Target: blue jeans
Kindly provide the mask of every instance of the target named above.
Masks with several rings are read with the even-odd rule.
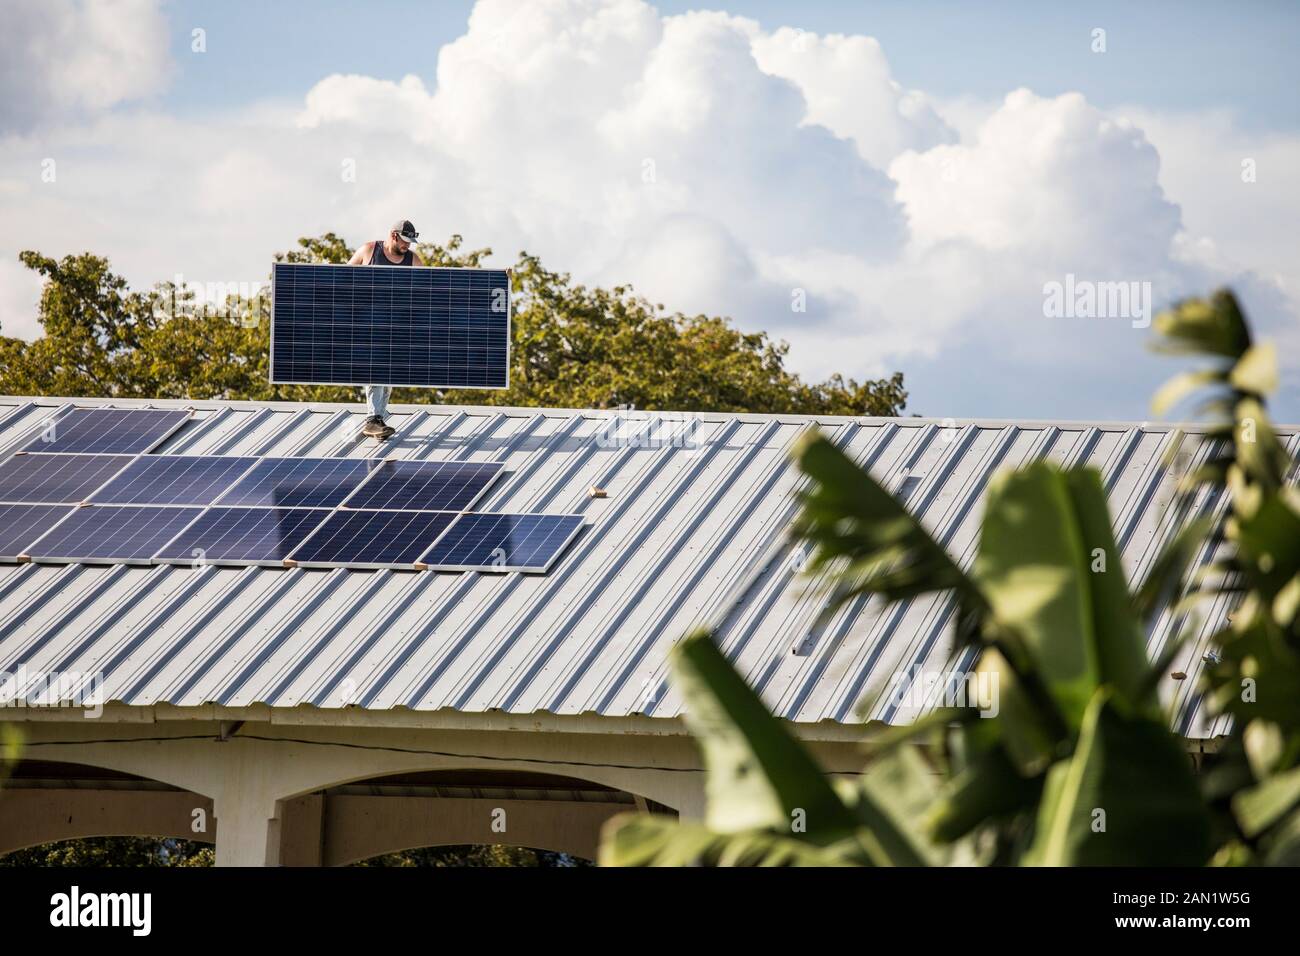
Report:
[[[365,387],[365,393],[370,415],[384,418],[386,414],[386,406],[391,393],[391,387],[379,385],[370,385]]]

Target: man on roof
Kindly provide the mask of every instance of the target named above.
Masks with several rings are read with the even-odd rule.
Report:
[[[348,265],[408,266],[425,266],[422,258],[410,248],[419,236],[410,220],[398,220],[391,228],[387,238],[367,242],[360,246],[349,261]],[[370,414],[362,428],[363,434],[381,440],[389,438],[396,430],[385,423],[386,408],[391,392],[391,386],[373,384],[366,386],[365,392]]]

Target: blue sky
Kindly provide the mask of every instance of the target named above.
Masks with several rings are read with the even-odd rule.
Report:
[[[1076,4],[1007,0],[984,2],[858,2],[806,0],[796,5],[769,0],[696,4],[683,0],[655,3],[665,15],[712,8],[755,19],[767,26],[789,25],[820,33],[863,33],[881,40],[899,83],[945,97],[998,98],[1019,85],[1049,96],[1077,89],[1101,107],[1138,103],[1154,109],[1231,108],[1246,127],[1275,130],[1300,130],[1295,43],[1300,37],[1300,4],[1283,0],[1258,0],[1247,5],[1218,0],[1154,0]],[[208,30],[210,56],[186,60],[164,101],[175,108],[224,107],[273,95],[300,96],[325,74],[352,72],[396,80],[412,71],[432,83],[436,49],[464,32],[472,0],[412,3],[407,0],[372,0],[364,4],[326,0],[226,0],[218,5],[200,0],[183,0],[172,5],[172,37],[178,54],[189,50],[193,25]],[[1088,48],[1092,28],[1108,29],[1107,57],[1094,57]]]
[[[32,337],[39,284],[15,262],[19,249],[105,254],[136,287],[181,275],[196,285],[261,281],[272,252],[330,228],[357,244],[407,215],[431,238],[457,232],[508,262],[521,248],[585,282],[626,282],[675,311],[718,313],[791,342],[790,364],[811,379],[837,371],[860,378],[902,369],[911,392],[910,411],[940,417],[1145,419],[1151,390],[1183,366],[1148,354],[1147,315],[1051,317],[1043,304],[1052,283],[1147,284],[1155,307],[1228,283],[1284,356],[1279,418],[1300,421],[1300,114],[1299,3],[735,3],[699,5],[681,0],[500,0],[372,3],[124,0],[113,8],[63,0],[14,10],[0,54],[0,331]],[[193,29],[205,31],[206,51],[191,51]],[[1105,30],[1105,53],[1093,50],[1095,28]]]

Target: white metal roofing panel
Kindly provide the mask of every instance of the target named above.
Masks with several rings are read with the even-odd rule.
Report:
[[[971,562],[977,541],[984,488],[992,473],[1038,459],[1095,465],[1106,479],[1126,568],[1133,577],[1146,571],[1168,529],[1160,521],[1173,484],[1161,465],[1171,429],[1123,423],[979,422],[713,414],[695,416],[572,410],[404,406],[393,409],[394,438],[380,447],[360,437],[360,406],[2,398],[0,402],[0,457],[9,454],[63,404],[194,407],[194,417],[154,453],[349,457],[502,462],[505,470],[476,510],[582,513],[589,524],[547,575],[211,567],[0,566],[0,669],[103,670],[106,698],[132,704],[301,706],[674,717],[682,703],[667,679],[666,653],[684,634],[705,623],[717,625],[722,647],[778,714],[798,723],[857,722],[862,695],[886,689],[896,677],[946,669],[952,642],[951,603],[931,595],[885,609],[877,600],[856,600],[818,627],[819,584],[801,575],[801,547],[787,537],[802,480],[788,453],[801,433],[818,426],[907,503],[960,561]],[[1223,729],[1209,724],[1193,693],[1206,643],[1227,612],[1217,606],[1174,666],[1189,676],[1164,688],[1181,732],[1200,737]],[[866,718],[901,723],[918,714],[882,698]],[[1169,637],[1166,617],[1148,635],[1153,656]],[[1210,512],[1223,504],[1204,494],[1196,507]]]

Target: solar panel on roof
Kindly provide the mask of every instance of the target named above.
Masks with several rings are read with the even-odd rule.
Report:
[[[133,460],[131,455],[54,454],[19,452],[0,465],[0,503],[81,503]]]
[[[279,263],[273,264],[270,380],[275,383],[496,388],[508,388],[510,333],[510,276],[506,270]]]
[[[389,568],[414,568],[416,560],[424,554],[457,515],[442,512],[342,511],[332,512],[328,520],[289,557],[290,564],[308,567],[346,565],[356,567]]]
[[[58,453],[137,454],[145,453],[156,447],[179,428],[190,416],[190,410],[155,409],[73,408],[67,412],[50,420],[38,435],[24,447],[24,451]]]
[[[59,521],[72,512],[72,507],[56,505],[0,505],[0,560],[12,561],[25,552],[25,548],[50,529]]]
[[[224,492],[258,460],[245,457],[198,456],[146,456],[135,459],[120,473],[90,497],[93,503],[206,505],[211,503]]]
[[[26,555],[37,562],[99,562],[146,563],[170,540],[202,512],[201,508],[145,506],[93,505],[77,509],[69,517],[27,548]]]
[[[156,556],[156,560],[169,563],[257,564],[279,564],[314,530],[327,518],[329,511],[308,508],[214,507],[205,511],[200,518],[179,534]]]
[[[461,515],[419,562],[420,566],[435,570],[460,571],[468,570],[545,572],[578,532],[584,522],[581,515],[473,513]]]
[[[497,462],[443,462],[396,460],[383,460],[371,478],[343,503],[346,508],[405,510],[460,511],[468,508],[477,501],[500,472],[502,465]]]
[[[334,507],[352,493],[379,464],[373,459],[266,458],[262,460],[216,503],[223,505],[242,505],[272,507]]]

